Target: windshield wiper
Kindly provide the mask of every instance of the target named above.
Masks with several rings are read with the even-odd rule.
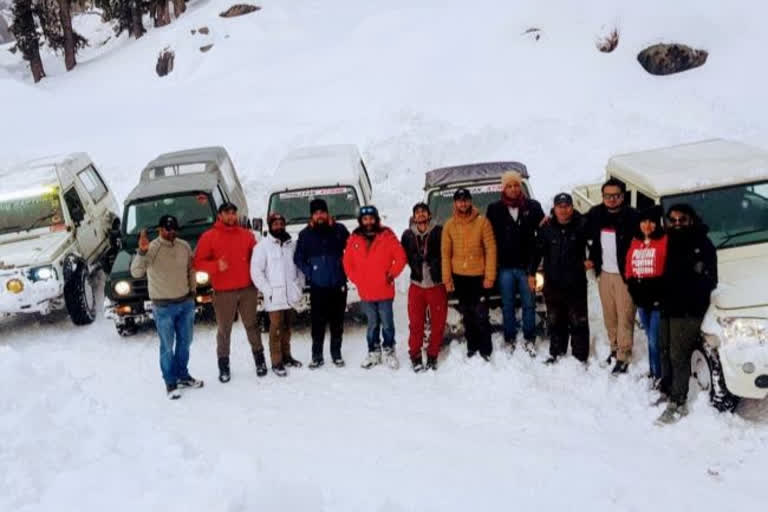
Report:
[[[42,216],[34,221],[27,227],[22,230],[24,231],[28,231],[34,228],[36,224],[43,221],[53,217],[55,216],[57,212],[51,212]]]
[[[202,217],[200,218],[196,218],[188,221],[183,225],[180,227],[182,228],[199,223],[203,222],[207,222],[210,221],[210,217]]]
[[[288,223],[292,223],[290,224],[301,222],[306,222],[311,218],[309,217],[293,217],[288,220]]]
[[[768,226],[764,228],[752,229],[734,233],[728,233],[723,241],[719,244],[715,247],[718,249],[726,247],[729,242],[733,239],[738,237],[756,233],[768,230]]]
[[[356,215],[352,214],[340,214],[335,217],[338,220],[348,220],[352,219],[352,220],[357,218]]]

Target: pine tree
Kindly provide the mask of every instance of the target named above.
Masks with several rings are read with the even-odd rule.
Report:
[[[76,66],[76,52],[87,45],[87,40],[75,31],[72,26],[71,11],[71,0],[35,0],[33,9],[39,20],[41,29],[51,49],[56,50],[64,49],[65,65],[67,72]]]
[[[129,36],[138,39],[146,32],[142,19],[143,15],[149,11],[149,2],[146,0],[96,0],[94,4],[102,9],[104,21],[114,20],[116,23],[114,28],[115,34],[119,36],[123,31],[128,31]]]
[[[21,52],[23,58],[29,62],[34,81],[39,82],[45,75],[39,49],[40,45],[37,27],[34,17],[34,13],[32,0],[14,0],[12,10],[13,22],[10,28],[17,42],[17,46]]]

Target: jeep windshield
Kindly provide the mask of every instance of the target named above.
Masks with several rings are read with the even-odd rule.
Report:
[[[51,186],[40,186],[24,190],[0,193],[0,235],[10,233],[40,228],[48,228],[52,231],[59,229],[66,229],[59,196],[59,187]]]
[[[125,216],[125,235],[138,235],[142,229],[153,229],[157,227],[160,217],[167,214],[175,216],[179,223],[180,229],[190,226],[204,226],[213,223],[217,217],[208,194],[197,192],[163,197],[155,197],[133,202],[128,206]]]
[[[305,223],[310,217],[310,202],[315,199],[324,199],[328,205],[329,213],[338,220],[356,219],[360,205],[355,188],[347,186],[337,187],[317,188],[296,190],[274,193],[270,197],[268,210],[269,214],[277,212],[285,217],[288,224]]]
[[[479,212],[484,215],[489,205],[494,202],[500,200],[501,188],[501,184],[498,182],[494,183],[481,185],[464,185],[435,190],[429,193],[428,202],[433,220],[439,224],[444,224],[453,214],[453,195],[458,188],[466,188],[472,193],[472,202]],[[523,185],[523,190],[527,197],[529,194],[525,185]]]
[[[661,198],[665,211],[674,204],[685,203],[693,207],[709,228],[709,236],[716,248],[730,248],[768,242],[768,181],[700,191]]]

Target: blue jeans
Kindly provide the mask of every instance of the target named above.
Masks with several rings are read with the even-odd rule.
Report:
[[[380,351],[382,346],[386,349],[390,348],[393,349],[395,345],[395,331],[393,315],[393,300],[384,300],[382,301],[363,301],[361,304],[367,318],[367,340],[369,352]],[[381,334],[383,334],[383,345],[381,342]]]
[[[193,330],[195,311],[195,304],[193,300],[188,300],[183,302],[159,306],[155,305],[153,314],[160,341],[159,351],[160,359],[160,365],[164,381],[168,384],[176,384],[178,380],[190,377],[188,371],[189,351],[193,336]]]
[[[639,307],[638,312],[640,317],[641,323],[646,333],[648,340],[649,363],[651,376],[657,378],[662,378],[661,362],[660,333],[660,310],[650,310]]]
[[[522,320],[524,337],[526,341],[535,341],[536,316],[535,295],[530,289],[528,283],[528,274],[524,269],[514,268],[501,268],[499,272],[498,284],[502,299],[502,306],[505,341],[514,342],[519,328],[516,316],[516,296],[519,292],[522,304]]]

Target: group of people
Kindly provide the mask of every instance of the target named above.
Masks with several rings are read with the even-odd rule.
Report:
[[[216,224],[201,237],[194,254],[187,243],[175,237],[179,222],[168,214],[159,219],[159,237],[150,242],[143,231],[131,269],[134,278],[147,275],[160,344],[160,363],[169,398],[180,398],[179,388],[204,385],[187,371],[194,316],[195,271],[208,272],[214,292],[219,380],[227,383],[231,377],[229,363],[231,326],[239,313],[252,350],[258,377],[268,373],[258,322],[259,291],[263,310],[269,314],[269,343],[272,372],[285,377],[288,368],[303,366],[290,352],[292,310],[301,303],[305,286],[309,286],[312,346],[309,367],[315,370],[323,365],[325,331],[330,330],[330,356],[334,366],[345,366],[341,351],[349,281],[356,286],[367,321],[368,354],[360,366],[367,369],[381,364],[398,369],[393,308],[396,279],[407,265],[411,269],[408,294],[409,356],[413,371],[436,370],[446,325],[449,294],[454,294],[463,320],[468,356],[490,360],[492,350],[489,305],[490,290],[497,288],[501,296],[504,340],[510,352],[515,350],[521,330],[523,347],[532,357],[536,357],[536,274],[541,268],[550,342],[548,365],[564,357],[570,344],[573,357],[586,364],[590,349],[586,272],[595,270],[604,322],[612,350],[607,361],[613,374],[625,374],[632,359],[635,318],[638,313],[648,339],[651,383],[669,402],[659,421],[669,423],[685,415],[691,355],[699,339],[699,329],[717,281],[717,256],[704,224],[688,204],[671,205],[665,213],[659,205],[639,212],[626,203],[624,183],[611,178],[602,185],[602,202],[583,215],[576,211],[569,193],[556,194],[550,215],[546,215],[538,202],[525,196],[522,175],[511,170],[501,177],[501,197],[482,215],[473,204],[471,192],[464,187],[455,191],[453,216],[442,226],[434,223],[427,203],[414,205],[409,227],[399,237],[382,223],[378,210],[370,205],[359,208],[358,226],[351,234],[342,223],[335,222],[322,198],[310,201],[310,220],[295,242],[286,231],[286,219],[276,211],[267,218],[268,233],[258,245],[251,231],[239,226],[235,204],[220,205]],[[517,319],[518,296],[522,320]]]

